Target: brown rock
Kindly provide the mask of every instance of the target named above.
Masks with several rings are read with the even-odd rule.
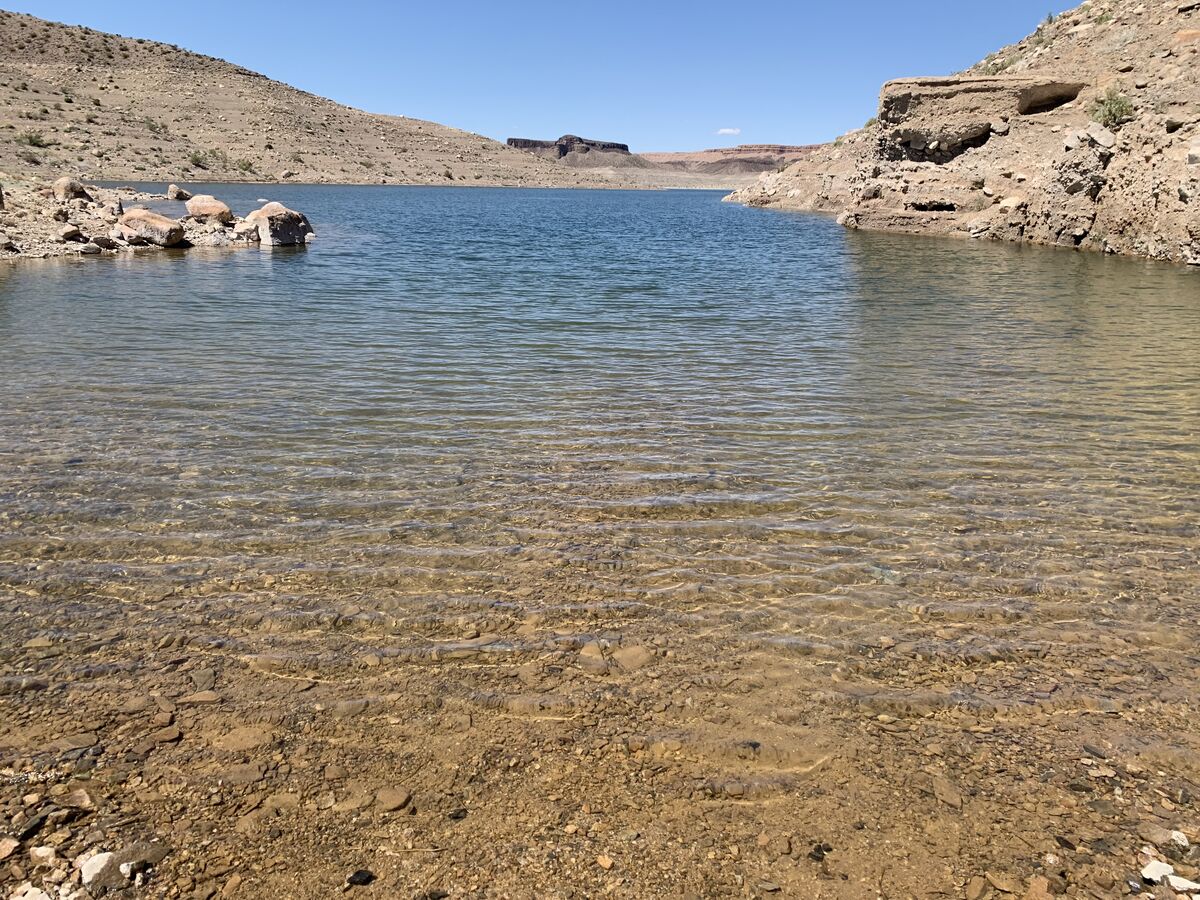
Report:
[[[184,227],[178,222],[145,209],[133,209],[121,216],[119,222],[124,239],[128,241],[132,238],[162,247],[170,247],[178,245],[184,238]]]
[[[210,195],[197,195],[186,201],[186,206],[189,216],[200,221],[228,224],[233,221],[233,214],[228,205]]]
[[[383,789],[376,794],[375,800],[376,804],[382,811],[389,812],[401,810],[407,806],[411,800],[411,794],[407,790],[397,787]]]
[[[62,202],[75,199],[91,200],[92,198],[84,186],[79,180],[69,176],[65,176],[56,180],[52,186],[52,194],[55,200]]]

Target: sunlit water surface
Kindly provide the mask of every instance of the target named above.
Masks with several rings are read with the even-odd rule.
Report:
[[[241,214],[261,195],[307,211],[321,236],[306,250],[201,251],[0,268],[0,588],[34,583],[66,600],[96,591],[136,599],[226,595],[266,616],[331,622],[348,613],[424,630],[477,605],[507,604],[548,615],[583,608],[655,634],[690,634],[710,645],[840,657],[905,636],[923,659],[1038,656],[1054,645],[1081,654],[1117,645],[1192,652],[1200,532],[1200,272],[1051,250],[849,233],[827,220],[722,205],[717,194],[308,187],[219,187]],[[914,619],[932,616],[955,628],[906,634]],[[1010,684],[1012,700],[1037,685]]]

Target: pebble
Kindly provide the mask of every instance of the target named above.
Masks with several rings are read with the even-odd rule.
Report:
[[[603,854],[596,857],[596,862],[603,870],[608,871],[613,868],[614,862],[609,856]]]
[[[398,811],[408,806],[411,800],[411,793],[401,787],[384,788],[376,794],[376,804],[385,812]]]
[[[346,886],[363,886],[368,885],[375,881],[376,877],[370,870],[364,869],[358,869],[346,877]]]

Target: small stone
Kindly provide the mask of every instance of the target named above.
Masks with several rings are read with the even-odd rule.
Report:
[[[956,787],[946,778],[938,776],[933,778],[932,786],[934,794],[937,800],[955,809],[961,809],[963,804],[963,797]]]
[[[222,697],[214,691],[210,690],[203,690],[183,697],[178,702],[184,705],[212,705],[220,702]]]
[[[609,856],[601,854],[596,858],[596,862],[603,870],[608,871],[612,869],[614,865],[614,861]]]
[[[79,249],[79,253],[83,255],[99,255],[102,251],[101,247],[96,242],[89,241],[81,246]]]
[[[986,879],[981,876],[976,875],[969,880],[965,891],[966,900],[982,900],[989,889]]]
[[[88,887],[104,877],[108,868],[117,869],[115,862],[115,855],[111,852],[103,852],[95,855],[85,861],[80,868],[83,884]]]
[[[376,794],[376,804],[385,812],[397,811],[407,807],[411,800],[411,793],[401,787],[384,788]]]
[[[370,705],[370,701],[366,699],[351,700],[341,701],[333,706],[332,711],[333,717],[337,719],[346,719],[355,717],[365,712]]]
[[[580,667],[586,671],[595,674],[604,674],[608,669],[608,664],[604,657],[602,649],[597,641],[589,641],[580,648],[578,659]]]
[[[1014,894],[1018,892],[1019,886],[1016,880],[1010,876],[1000,873],[995,873],[988,871],[985,875],[986,879],[995,889],[1005,893]]]
[[[175,726],[170,726],[161,729],[151,734],[150,738],[155,744],[175,743],[182,739],[182,732]]]
[[[81,241],[83,237],[81,230],[76,226],[68,224],[59,229],[55,238],[60,242],[70,242]]]
[[[649,649],[643,646],[620,647],[612,653],[612,660],[623,670],[630,671],[638,669],[650,663],[654,658],[654,653]]]
[[[29,853],[31,864],[35,866],[53,866],[57,859],[55,848],[48,846],[39,846],[30,848]]]
[[[370,870],[364,869],[359,869],[350,874],[345,881],[348,886],[365,886],[370,884],[375,881],[376,877]]]
[[[14,851],[19,847],[19,841],[11,836],[0,837],[0,862],[11,856]]]
[[[1150,884],[1158,884],[1166,877],[1174,874],[1174,867],[1160,860],[1153,860],[1144,866],[1140,873],[1143,880]]]
[[[211,668],[203,668],[192,671],[190,675],[195,690],[201,692],[210,690],[215,686],[216,676],[215,670]]]
[[[1180,893],[1187,892],[1200,891],[1200,883],[1172,874],[1166,876],[1167,884],[1175,891]]]
[[[758,889],[765,893],[779,893],[782,889],[778,884],[768,881],[764,881],[758,883]]]

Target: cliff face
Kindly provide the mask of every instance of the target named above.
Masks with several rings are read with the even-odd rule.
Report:
[[[309,94],[232,64],[167,45],[44,21],[30,16],[0,10],[0,171],[12,178],[53,179],[66,172],[92,179],[168,181],[272,181],[585,186],[612,186],[612,178],[571,171],[479,135],[420,120],[367,113]]]
[[[883,86],[877,120],[785,169],[731,195],[729,199],[753,205],[838,212],[846,226],[1060,245],[1200,264],[1200,2],[1131,5],[1117,0],[1096,0],[1044,24],[1026,40],[1005,49],[957,77],[900,79]]]
[[[642,157],[631,153],[628,144],[588,139],[569,134],[552,141],[521,138],[508,138],[507,145],[511,148],[522,151],[540,158],[553,161],[569,169],[603,169],[615,170],[652,168]]]

